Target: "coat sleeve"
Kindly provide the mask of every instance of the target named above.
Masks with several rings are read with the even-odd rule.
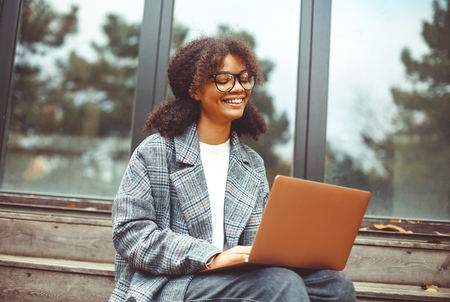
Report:
[[[150,177],[158,177],[149,174],[143,156],[135,150],[125,173],[117,195],[113,203],[112,215],[113,225],[113,232],[112,237],[114,245],[117,251],[125,260],[131,266],[154,275],[166,275],[170,276],[190,274],[207,268],[206,265],[209,259],[221,251],[205,240],[198,239],[187,235],[176,233],[169,228],[159,229],[156,222],[155,200],[152,195]]]

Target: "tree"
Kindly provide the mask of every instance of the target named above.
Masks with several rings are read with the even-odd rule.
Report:
[[[95,41],[91,44],[97,55],[96,61],[89,62],[81,57],[73,50],[67,61],[57,62],[62,76],[62,84],[56,89],[51,90],[51,95],[56,99],[62,99],[66,104],[65,109],[66,113],[77,109],[79,114],[73,114],[74,118],[68,115],[62,128],[64,132],[77,135],[106,137],[111,136],[129,137],[133,108],[134,92],[136,83],[135,76],[137,69],[138,46],[140,31],[140,24],[128,24],[117,15],[111,14],[107,16],[103,31],[107,38],[107,43],[99,46]],[[78,97],[83,98],[81,102],[76,101]]]
[[[434,0],[433,5],[434,14],[431,22],[423,21],[422,36],[430,51],[419,59],[413,58],[408,48],[403,49],[401,56],[401,61],[405,67],[407,80],[412,84],[412,89],[408,90],[392,87],[391,92],[398,113],[394,121],[398,130],[392,133],[388,133],[381,141],[376,141],[367,133],[362,133],[363,141],[374,153],[386,172],[384,176],[370,172],[363,179],[369,179],[369,183],[375,193],[375,199],[381,191],[386,196],[370,203],[378,214],[386,214],[410,217],[433,218],[449,218],[446,209],[450,211],[450,191],[448,191],[448,180],[450,176],[450,40],[450,0],[442,1]],[[344,167],[345,160],[339,163],[343,169],[348,169],[345,173],[358,174],[358,167]]]
[[[443,1],[433,1],[434,14],[432,23],[428,22],[423,22],[422,37],[430,49],[430,52],[422,57],[420,61],[412,58],[410,50],[406,48],[402,51],[401,60],[405,66],[408,79],[415,85],[412,91],[403,91],[396,88],[392,88],[392,93],[395,104],[401,109],[401,113],[399,117],[402,127],[400,134],[407,135],[416,135],[422,141],[431,139],[432,135],[437,140],[446,145],[450,145],[450,39],[450,0],[446,0],[446,9],[443,5]],[[421,82],[423,85],[416,85]]]
[[[23,133],[31,132],[46,133],[50,133],[56,131],[55,119],[59,119],[57,110],[55,112],[55,104],[47,101],[44,97],[47,81],[40,76],[40,67],[32,62],[36,56],[45,56],[49,51],[61,47],[68,36],[77,32],[77,14],[78,8],[73,5],[69,13],[56,13],[49,4],[42,0],[26,0],[23,6],[21,23],[21,27],[16,54],[16,58],[14,78],[14,93],[12,97],[12,107],[10,119],[10,130]]]

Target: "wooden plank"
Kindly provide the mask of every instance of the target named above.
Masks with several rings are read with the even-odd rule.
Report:
[[[71,224],[80,224],[98,226],[111,227],[112,223],[110,217],[106,218],[92,217],[79,217],[67,215],[57,215],[49,213],[32,213],[12,211],[4,211],[0,211],[0,218],[4,218],[18,220],[26,220],[47,222],[51,222]]]
[[[427,243],[427,241],[413,240],[400,240],[378,239],[370,239],[358,237],[355,241],[355,245],[376,246],[399,248],[417,249],[432,250],[439,250],[450,251],[450,244],[446,243]]]
[[[12,267],[1,267],[0,272],[0,301],[17,302],[26,302],[30,301],[37,302],[60,301],[70,302],[107,301],[109,298],[114,288],[114,278],[110,276],[89,275],[76,273],[69,273]]]
[[[383,225],[392,224],[403,228],[407,231],[411,231],[416,234],[427,234],[436,235],[435,231],[442,233],[450,233],[450,222],[430,221],[425,221],[409,220],[405,219],[401,220],[383,219],[370,218],[366,217],[362,222],[361,227],[366,227],[372,230],[376,230],[373,224],[385,224]]]
[[[0,254],[16,255],[21,256],[29,256],[45,258],[54,258],[85,261],[113,263],[116,252],[113,246],[111,238],[111,227],[53,222],[8,219],[0,218]]]
[[[388,284],[367,283],[353,282],[357,293],[358,301],[408,301],[450,301],[450,288],[440,288],[440,292],[425,292],[419,285],[415,286]],[[367,300],[363,299],[365,298],[370,298]],[[376,300],[369,300],[371,299],[378,299]]]
[[[48,205],[34,205],[6,203],[0,201],[0,211],[19,212],[26,213],[59,215],[64,216],[80,217],[84,217],[104,219],[110,219],[111,215],[111,212],[107,210],[101,210],[93,208],[71,208],[71,203],[63,207],[59,207]]]
[[[63,197],[49,196],[30,194],[16,194],[0,193],[0,203],[22,204],[27,205],[44,205],[49,206],[60,207],[65,208],[67,204],[69,204],[76,208],[82,209],[85,208],[95,208],[99,210],[111,211],[112,203],[112,198],[103,200],[99,199],[95,200],[86,198],[77,198]]]
[[[0,266],[5,267],[12,267],[34,269],[62,272],[78,273],[103,276],[114,276],[114,264],[106,263],[100,263],[80,261],[66,260],[44,258],[7,255],[0,255]]]
[[[411,285],[417,285],[424,282],[446,288],[450,288],[450,252],[446,250],[406,248],[402,247],[381,246],[359,245],[354,245],[352,250],[346,267],[343,272],[350,277],[353,281]]]

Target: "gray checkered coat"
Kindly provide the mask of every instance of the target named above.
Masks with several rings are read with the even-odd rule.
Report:
[[[212,224],[208,192],[200,155],[197,129],[194,124],[182,135],[169,140],[156,133],[143,141],[132,156],[113,204],[112,218],[113,222],[113,242],[116,249],[115,288],[109,301],[183,301],[185,291],[195,272],[205,269],[208,259],[221,251],[212,245]],[[269,193],[263,161],[258,154],[240,142],[237,136],[234,132],[230,139],[231,147],[225,198],[224,221],[225,236],[230,247],[238,245],[252,245]]]

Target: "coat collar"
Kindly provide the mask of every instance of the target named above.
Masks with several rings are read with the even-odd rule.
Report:
[[[212,242],[212,230],[211,211],[207,186],[200,155],[200,149],[196,125],[190,125],[183,134],[174,138],[177,162],[187,166],[171,175],[172,180],[180,200],[180,205],[191,236]],[[224,221],[225,234],[230,247],[237,245],[240,235],[243,231],[249,219],[257,199],[262,176],[251,167],[248,153],[245,147],[238,138],[237,134],[233,132],[230,137],[230,156],[225,196]]]
[[[176,161],[182,163],[187,164],[192,166],[194,165],[198,165],[201,163],[200,156],[200,149],[197,129],[195,124],[188,127],[183,134],[174,138],[175,145],[176,151]]]
[[[200,149],[197,128],[194,123],[187,128],[183,134],[174,138],[175,145],[176,151],[176,158],[177,162],[178,162],[190,165],[201,165],[200,154]],[[230,147],[231,145],[230,154],[236,155],[235,158],[239,160],[248,165],[250,161],[249,160],[248,155],[243,144],[240,141],[236,132],[232,132],[230,136]]]

